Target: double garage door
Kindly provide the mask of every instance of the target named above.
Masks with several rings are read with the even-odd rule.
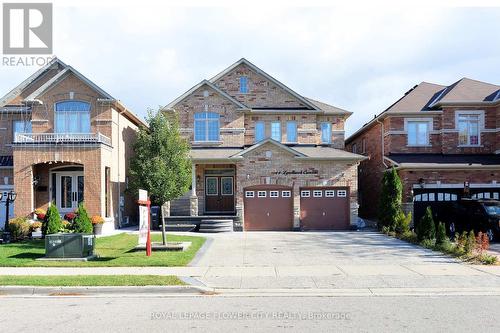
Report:
[[[284,231],[293,229],[293,192],[291,187],[280,185],[256,185],[244,189],[244,229],[248,231]],[[306,187],[300,189],[300,203],[301,209],[300,213],[301,225],[301,229],[306,230],[323,230],[346,229],[349,227],[349,187]]]

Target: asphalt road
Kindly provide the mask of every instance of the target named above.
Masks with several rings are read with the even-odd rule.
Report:
[[[358,331],[373,332],[396,331],[427,332],[461,331],[500,332],[500,321],[498,311],[500,300],[499,296],[447,296],[425,297],[408,296],[390,297],[240,297],[199,296],[195,297],[141,298],[78,298],[74,297],[24,298],[1,298],[0,327],[3,332],[182,332],[189,330],[203,332],[233,332],[237,331],[262,332],[297,331],[303,332],[340,331]]]

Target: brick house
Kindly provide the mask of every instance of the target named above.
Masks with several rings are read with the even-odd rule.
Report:
[[[28,215],[37,208],[47,209],[51,202],[56,204],[61,214],[74,211],[79,202],[84,201],[90,215],[100,215],[105,218],[104,232],[125,224],[136,215],[132,198],[125,194],[128,164],[132,152],[131,147],[138,128],[144,123],[119,102],[73,68],[56,58],[0,99],[0,151],[0,170],[3,181],[1,187],[4,197],[0,210],[4,216],[0,218],[0,226],[5,222],[5,198],[7,193],[13,190],[18,194],[11,214],[17,216]]]
[[[364,217],[376,217],[383,173],[386,169],[395,166],[404,185],[403,202],[407,211],[414,210],[414,218],[418,220],[427,206],[442,205],[446,202],[458,200],[462,197],[485,198],[499,198],[500,186],[500,86],[464,78],[449,86],[422,82],[411,89],[400,99],[357,131],[346,140],[346,147],[349,151],[365,154],[369,158],[361,163],[359,169],[359,185],[360,215]]]
[[[191,221],[198,221],[204,218],[218,216],[233,219],[235,228],[244,230],[345,229],[357,219],[357,166],[364,157],[344,151],[344,123],[351,113],[342,109],[301,96],[245,59],[241,59],[211,79],[202,81],[163,108],[164,112],[178,115],[182,134],[191,142],[192,174],[192,190],[183,197],[172,202],[170,210],[171,220],[185,216]]]

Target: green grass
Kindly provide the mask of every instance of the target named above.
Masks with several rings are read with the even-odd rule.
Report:
[[[0,286],[14,285],[19,286],[146,286],[153,285],[158,286],[181,285],[185,285],[185,283],[175,276],[138,275],[81,275],[59,276],[33,276],[24,275],[20,276],[0,276]]]
[[[0,245],[0,266],[12,266],[17,267],[28,266],[79,267],[112,266],[185,266],[192,260],[199,248],[203,245],[205,238],[192,236],[183,236],[167,234],[167,241],[172,242],[188,241],[192,242],[191,246],[185,251],[161,252],[153,251],[151,256],[147,257],[144,251],[131,251],[137,244],[138,240],[138,236],[129,234],[120,234],[96,239],[96,253],[99,257],[94,260],[86,262],[42,261],[34,260],[44,256],[45,250],[44,240],[35,240],[8,244]],[[151,236],[153,241],[161,241],[161,234],[155,234]]]

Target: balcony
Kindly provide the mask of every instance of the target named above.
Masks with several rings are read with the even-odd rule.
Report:
[[[111,146],[111,139],[104,135],[100,133],[16,133],[13,144],[101,144],[101,143],[106,145]]]

